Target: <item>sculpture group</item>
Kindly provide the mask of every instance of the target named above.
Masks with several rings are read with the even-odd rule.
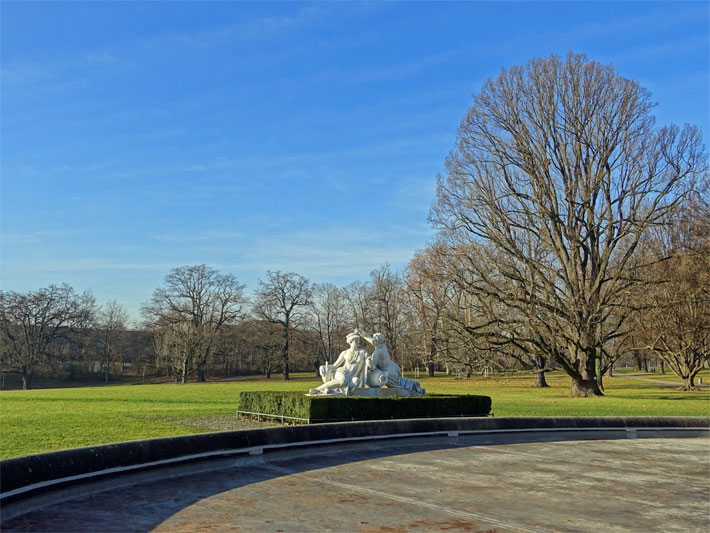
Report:
[[[319,372],[324,384],[309,391],[309,395],[364,396],[418,396],[426,394],[419,382],[402,376],[399,366],[391,359],[385,343],[385,336],[380,333],[369,335],[358,328],[346,337],[350,347],[341,353],[333,364],[326,364],[319,367]],[[375,347],[371,356],[362,346],[363,340]]]

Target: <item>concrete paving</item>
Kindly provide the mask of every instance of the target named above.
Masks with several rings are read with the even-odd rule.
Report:
[[[126,487],[59,504],[2,523],[2,531],[148,531],[171,532],[216,531],[298,532],[321,531],[357,532],[440,531],[517,532],[544,531],[641,531],[678,532],[710,531],[710,440],[705,438],[571,441],[471,446],[463,438],[446,443],[405,443],[384,449],[369,445],[302,458],[284,458]]]

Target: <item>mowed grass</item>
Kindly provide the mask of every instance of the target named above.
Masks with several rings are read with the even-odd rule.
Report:
[[[311,374],[296,374],[287,382],[278,377],[268,380],[253,378],[231,382],[215,382],[196,384],[127,385],[0,392],[0,454],[1,458],[82,446],[244,427],[233,421],[240,390],[306,391],[320,382]],[[606,378],[606,396],[601,398],[568,398],[569,378],[556,372],[548,376],[549,389],[532,389],[532,375],[519,373],[513,376],[484,378],[476,376],[468,380],[456,380],[453,376],[419,377],[429,393],[448,394],[481,394],[492,397],[492,410],[496,417],[512,416],[710,416],[710,390],[692,393],[679,392],[671,388],[623,377]],[[669,374],[669,380],[678,379]]]

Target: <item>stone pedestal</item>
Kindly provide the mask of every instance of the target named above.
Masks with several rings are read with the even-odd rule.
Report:
[[[421,393],[414,392],[400,387],[385,387],[381,388],[355,388],[347,397],[401,397],[424,396],[425,391],[422,389]],[[307,396],[336,396],[345,397],[345,394],[335,391],[330,391],[327,393],[320,392],[307,394]],[[313,391],[317,389],[312,389]]]

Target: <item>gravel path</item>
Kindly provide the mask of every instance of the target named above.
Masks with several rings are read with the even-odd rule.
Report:
[[[682,382],[678,381],[670,381],[654,379],[649,378],[645,377],[641,374],[618,374],[619,377],[627,377],[631,379],[658,384],[663,386],[674,387],[678,388],[682,386]],[[710,385],[704,384],[700,385],[696,383],[696,386],[702,388],[706,388],[710,387]]]

